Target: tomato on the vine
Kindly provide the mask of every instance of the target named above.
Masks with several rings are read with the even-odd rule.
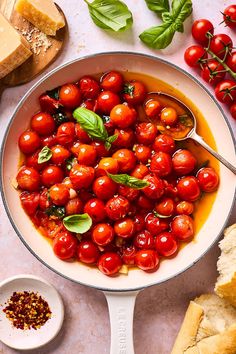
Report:
[[[234,117],[232,118],[236,120],[236,103],[233,103],[230,108],[230,110],[231,116]]]
[[[184,56],[185,62],[191,67],[199,67],[201,63],[204,63],[208,56],[205,50],[202,46],[197,45],[193,45],[186,49]]]
[[[210,50],[220,58],[222,59],[232,50],[233,44],[232,40],[228,35],[224,34],[217,34],[212,37],[210,43]]]
[[[226,63],[231,70],[235,73],[236,71],[236,51],[230,53],[229,54],[226,59]]]
[[[211,59],[213,60],[209,60],[206,64],[203,65],[201,72],[201,76],[203,79],[205,81],[213,85],[214,85],[225,78],[226,72],[222,64],[220,64],[217,60]]]
[[[201,44],[203,44],[204,45],[208,43],[209,39],[210,36],[214,33],[214,29],[213,25],[209,20],[205,19],[201,19],[194,21],[194,22],[192,26],[192,35],[195,40]]]
[[[223,19],[225,23],[225,25],[231,28],[235,28],[236,26],[236,5],[234,5],[232,4],[225,8],[223,15]]]
[[[224,103],[229,104],[233,103],[236,99],[236,82],[232,80],[224,80],[220,82],[219,82],[215,88],[215,93],[216,97],[220,102]]]

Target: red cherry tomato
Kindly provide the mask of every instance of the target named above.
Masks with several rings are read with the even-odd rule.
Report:
[[[152,250],[141,250],[137,252],[135,258],[135,264],[141,269],[147,271],[152,270],[156,270],[159,264],[159,259],[156,251]]]
[[[44,135],[43,136],[52,134],[54,132],[55,128],[55,122],[53,118],[49,113],[44,112],[40,112],[36,114],[31,118],[31,128],[35,131],[40,135]]]
[[[232,118],[236,120],[236,103],[233,103],[230,108],[230,111]]]
[[[95,173],[93,168],[91,167],[78,164],[75,164],[72,168],[69,175],[70,178],[74,189],[78,190],[84,188],[88,188],[92,183],[94,179]]]
[[[175,142],[172,137],[171,137],[167,135],[161,134],[157,136],[153,144],[153,147],[154,151],[158,152],[161,151],[172,155],[175,150]]]
[[[145,112],[148,117],[152,119],[155,118],[157,118],[159,114],[161,111],[161,105],[159,101],[153,99],[149,99],[145,104]]]
[[[64,177],[64,175],[63,171],[60,167],[52,165],[51,165],[47,167],[42,171],[41,180],[43,185],[47,187],[51,187],[53,185],[57,183],[61,183]]]
[[[57,142],[61,145],[65,146],[69,144],[73,143],[73,142],[75,135],[75,124],[72,122],[68,122],[61,124],[58,128],[56,136],[57,140]]]
[[[147,166],[142,164],[138,164],[140,165],[136,165],[136,166],[133,171],[132,170],[131,176],[135,177],[139,179],[143,179],[149,172],[149,170]]]
[[[135,258],[137,251],[134,245],[130,245],[122,248],[121,257],[124,264],[129,265],[134,265],[135,263]]]
[[[145,87],[144,84],[139,81],[133,80],[132,81],[125,84],[124,89],[124,93],[123,97],[125,101],[132,105],[137,105],[142,104],[146,96],[147,92]]]
[[[157,199],[161,197],[164,193],[164,185],[163,180],[162,180],[156,176],[148,174],[142,179],[146,181],[150,184],[142,190],[143,192],[148,198],[153,199]]]
[[[41,145],[41,141],[40,138],[36,132],[32,131],[24,131],[20,136],[18,142],[20,150],[25,154],[31,154],[35,152]]]
[[[170,107],[165,107],[161,112],[160,118],[161,122],[167,126],[172,126],[176,124],[178,120],[178,116],[176,110],[174,108]]]
[[[51,114],[56,113],[56,112],[60,106],[59,100],[57,100],[53,98],[46,94],[42,94],[39,98],[39,102],[40,104],[41,110],[47,112]]]
[[[135,147],[135,155],[139,162],[144,163],[144,164],[148,162],[148,161],[151,157],[151,152],[152,152],[150,147],[141,144],[137,144]]]
[[[45,210],[52,205],[52,203],[50,199],[48,197],[48,190],[49,189],[45,188],[40,192],[39,201],[39,208],[44,211]]]
[[[58,206],[63,206],[68,202],[70,195],[68,188],[63,184],[61,183],[59,183],[52,186],[49,191],[49,195],[53,203]]]
[[[97,197],[98,198],[103,200],[107,200],[113,197],[116,193],[117,188],[117,184],[113,181],[107,176],[101,176],[96,179],[93,184],[93,191]]]
[[[69,158],[70,154],[69,150],[64,147],[60,145],[56,145],[51,148],[52,155],[50,163],[51,161],[54,164],[62,164]]]
[[[144,210],[152,210],[154,206],[154,201],[150,199],[146,196],[141,194],[138,198],[137,201],[137,205],[138,207],[143,209]]]
[[[32,215],[34,215],[39,205],[39,193],[35,192],[30,193],[28,192],[22,192],[20,195],[21,204],[26,213],[31,216]]]
[[[198,45],[193,45],[186,49],[184,56],[185,62],[191,67],[199,67],[201,63],[204,63],[204,59],[206,59],[208,55],[207,54],[204,48]]]
[[[89,76],[83,76],[79,81],[79,88],[83,98],[88,99],[96,99],[100,92],[100,88],[98,83],[96,80]]]
[[[220,102],[224,103],[229,104],[233,103],[236,99],[236,82],[232,80],[224,80],[220,82],[219,82],[215,88],[215,93],[216,97]]]
[[[77,157],[79,164],[85,165],[88,166],[93,166],[95,163],[97,156],[96,150],[94,146],[86,144],[81,144],[78,149]]]
[[[115,93],[111,91],[104,91],[99,94],[97,102],[97,110],[103,114],[107,114],[109,115],[111,111],[115,106],[120,104],[120,100],[119,96]]]
[[[112,275],[118,273],[122,265],[122,262],[120,257],[117,253],[111,252],[106,252],[100,257],[98,263],[98,267],[101,272],[106,275]]]
[[[40,176],[38,172],[38,171],[31,167],[22,166],[18,172],[16,179],[19,186],[22,190],[27,190],[25,191],[33,192],[38,190],[40,186]]]
[[[172,169],[172,163],[170,155],[164,152],[160,151],[154,154],[151,160],[150,167],[150,171],[154,173],[158,176],[161,177],[165,177],[169,175],[171,173]]]
[[[194,209],[194,204],[190,202],[184,201],[179,202],[176,206],[176,213],[179,214],[191,215],[193,213]]]
[[[171,225],[171,231],[175,237],[179,240],[181,240],[185,241],[193,237],[194,233],[193,219],[190,216],[186,215],[178,215],[172,220]]]
[[[226,72],[223,66],[217,61],[213,59],[209,61],[203,66],[203,67],[201,71],[201,76],[203,79],[205,81],[213,85],[214,85],[225,78]]]
[[[207,45],[209,40],[209,36],[210,36],[214,33],[214,29],[213,25],[209,20],[205,19],[201,19],[194,21],[194,22],[192,26],[192,35],[195,40],[201,44],[206,45]]]
[[[188,176],[180,179],[177,183],[177,188],[179,197],[183,200],[193,202],[199,199],[201,192],[199,187],[198,180],[193,176]]]
[[[81,103],[79,107],[85,108],[94,112],[97,110],[97,100],[91,99],[87,99],[85,100]]]
[[[132,129],[128,128],[124,130],[122,129],[115,129],[114,134],[117,135],[117,139],[113,142],[113,146],[121,148],[129,148],[133,145],[134,137],[134,133]],[[108,153],[109,155],[109,152]]]
[[[67,260],[72,258],[75,256],[77,249],[77,241],[76,239],[70,232],[66,231],[61,231],[53,240],[53,250],[57,257],[63,260]]]
[[[81,126],[79,123],[76,123],[75,126],[75,131],[76,135],[81,143],[91,143],[91,139],[87,133]]]
[[[156,203],[155,208],[156,212],[160,215],[165,216],[172,216],[174,212],[175,208],[175,204],[173,200],[170,198],[165,197]]]
[[[39,154],[41,150],[38,150],[31,155],[27,155],[25,159],[25,165],[29,167],[32,167],[38,171],[41,171],[47,164],[47,162],[42,163],[38,163],[38,160]]]
[[[51,147],[56,144],[57,144],[56,135],[54,134],[49,136],[43,137],[41,139],[42,146],[46,146]]]
[[[59,99],[61,104],[67,108],[72,109],[73,109],[79,106],[81,102],[81,93],[79,89],[76,85],[72,84],[68,84],[61,86],[61,87],[59,91]]]
[[[104,203],[100,199],[94,198],[92,199],[91,199],[85,204],[84,208],[84,212],[88,214],[92,219],[95,222],[99,222],[103,221],[106,217],[105,207]]]
[[[120,128],[124,129],[129,127],[135,123],[137,117],[137,113],[135,109],[125,104],[119,104],[112,108],[112,109],[110,113],[110,118],[113,124],[119,128]]]
[[[210,43],[210,50],[215,54],[222,59],[232,50],[233,44],[233,43],[231,39],[228,35],[224,34],[217,34],[212,37]]]
[[[154,213],[149,213],[151,214],[148,214],[145,220],[146,229],[154,236],[168,229],[169,226],[167,221],[165,219],[161,219],[153,214]]]
[[[225,25],[231,28],[235,28],[236,26],[236,5],[234,5],[232,4],[225,8],[223,15],[223,20],[224,18]]]
[[[236,51],[235,51],[233,52],[232,52],[228,55],[226,59],[226,63],[230,69],[234,72],[236,72]]]
[[[95,148],[97,156],[100,157],[104,157],[109,156],[109,150],[107,150],[103,142],[99,141],[94,141],[91,143],[91,147],[92,146]]]
[[[97,262],[100,253],[98,248],[93,242],[89,241],[83,241],[78,245],[77,252],[77,256],[80,261],[87,264],[93,264]]]
[[[97,176],[100,176],[107,175],[107,171],[108,172],[112,174],[117,174],[119,169],[119,165],[117,160],[111,157],[105,157],[107,158],[102,158],[99,163],[97,168],[96,171]]]
[[[153,143],[155,139],[157,134],[157,130],[156,125],[152,124],[154,123],[150,123],[142,122],[144,123],[139,123],[136,128],[136,130],[135,132],[137,140],[140,144],[149,145]]]
[[[67,202],[65,206],[66,215],[81,214],[83,211],[83,203],[79,197],[75,197]]]
[[[120,237],[125,238],[129,238],[133,235],[135,230],[135,226],[133,220],[130,218],[126,218],[115,222],[114,227],[115,234]]]
[[[107,202],[105,208],[107,215],[110,219],[115,220],[115,221],[125,217],[128,213],[130,208],[130,204],[128,200],[124,197],[120,196],[115,196]]]
[[[136,214],[133,219],[135,228],[135,231],[138,232],[142,231],[145,227],[145,220],[144,215],[140,214]]]
[[[178,149],[174,154],[172,158],[173,169],[177,175],[182,176],[191,173],[194,169],[196,167],[197,161],[193,154],[189,151],[184,149]]]
[[[196,176],[201,190],[204,192],[213,192],[217,190],[219,183],[219,179],[218,175],[213,168],[209,167],[207,167],[199,170]]]
[[[95,243],[100,246],[105,246],[110,243],[111,243],[114,238],[114,231],[113,227],[108,224],[102,223],[98,224],[93,228],[92,234],[92,238]]]
[[[125,173],[131,170],[135,167],[136,161],[135,155],[134,154],[131,150],[125,149],[118,149],[112,156],[112,158],[118,161],[119,168],[120,172]]]
[[[120,194],[122,196],[126,197],[129,201],[133,201],[137,198],[140,193],[139,190],[131,188],[127,186],[123,185],[119,185],[118,190],[118,194]]]
[[[106,90],[114,92],[114,93],[118,93],[122,91],[123,87],[123,79],[122,75],[118,72],[115,71],[111,71],[104,74],[101,79],[101,83],[100,84],[103,90]]]
[[[154,247],[155,241],[154,243],[154,238],[150,232],[146,230],[145,230],[135,235],[134,240],[134,246],[140,249],[153,249]]]
[[[178,250],[178,246],[176,240],[175,240],[170,232],[164,232],[157,235],[155,242],[155,247],[158,253],[163,256],[165,257],[169,257],[174,255],[177,251]]]

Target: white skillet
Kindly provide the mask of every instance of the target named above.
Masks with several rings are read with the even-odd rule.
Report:
[[[124,275],[115,278],[105,276],[96,269],[89,268],[76,262],[72,263],[67,263],[60,260],[53,254],[51,246],[35,229],[21,207],[17,191],[12,187],[11,182],[17,172],[19,153],[17,143],[20,133],[28,127],[31,116],[39,110],[38,99],[41,93],[67,82],[75,81],[80,77],[86,74],[91,75],[111,70],[128,71],[146,74],[161,79],[184,93],[199,109],[210,123],[210,126],[216,142],[218,151],[232,164],[236,164],[235,143],[231,130],[222,110],[215,100],[195,78],[176,66],[156,57],[141,54],[126,52],[112,52],[93,55],[69,62],[52,71],[32,87],[19,103],[12,117],[3,140],[1,156],[1,170],[2,196],[6,210],[16,232],[28,249],[45,265],[62,276],[75,282],[99,289],[104,291],[109,306],[111,326],[111,354],[130,354],[134,352],[132,327],[135,298],[139,291],[149,286],[158,284],[176,276],[190,267],[204,255],[217,240],[226,224],[232,208],[235,197],[236,176],[224,166],[220,165],[220,177],[221,181],[216,200],[209,216],[197,236],[197,242],[191,242],[172,260],[162,261],[159,271],[149,274],[137,269],[129,272],[128,276]]]

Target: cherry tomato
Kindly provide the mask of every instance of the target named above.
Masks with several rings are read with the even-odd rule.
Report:
[[[93,166],[95,163],[97,156],[96,150],[94,146],[86,144],[81,144],[79,147],[77,157],[79,164],[85,165],[88,166]]]
[[[81,214],[83,210],[83,203],[79,197],[75,197],[67,202],[65,206],[66,215]]]
[[[171,231],[175,237],[179,240],[184,240],[184,241],[192,237],[194,233],[193,219],[190,216],[186,215],[178,215],[172,220],[171,225]]]
[[[210,50],[215,54],[222,59],[232,50],[233,44],[232,40],[231,39],[228,35],[224,34],[217,34],[212,37],[210,43]]]
[[[57,183],[61,183],[64,177],[64,175],[63,171],[60,167],[52,165],[46,167],[42,172],[41,178],[43,186],[50,187],[53,185]]]
[[[116,196],[112,198],[111,198],[106,204],[105,208],[107,215],[110,219],[115,220],[115,221],[125,217],[128,213],[130,208],[130,204],[128,200],[125,197],[121,196]]]
[[[96,99],[100,92],[100,88],[98,83],[96,80],[89,76],[83,76],[79,81],[79,88],[83,98],[88,99]]]
[[[39,193],[35,192],[30,193],[28,192],[22,192],[20,195],[21,204],[26,213],[31,216],[32,215],[34,215],[39,205]]]
[[[154,239],[152,235],[149,231],[145,230],[135,235],[134,240],[134,246],[140,249],[153,249],[154,247]]]
[[[111,243],[114,238],[114,229],[109,224],[101,223],[99,224],[97,224],[93,229],[92,234],[92,238],[94,242],[100,246],[104,246],[110,243]]]
[[[157,176],[162,177],[168,176],[171,173],[172,169],[172,163],[170,155],[164,152],[160,151],[156,153],[155,153],[152,158],[151,160],[150,167],[150,171],[156,174]]]
[[[44,135],[43,136],[52,134],[54,132],[55,128],[55,122],[53,118],[49,113],[44,112],[40,112],[36,114],[31,118],[31,128],[35,131],[40,135]]]
[[[143,214],[136,214],[133,219],[135,228],[135,232],[139,232],[143,230],[145,227],[145,219]]]
[[[182,176],[191,173],[194,169],[196,167],[197,161],[193,154],[189,151],[184,149],[178,149],[174,154],[172,158],[173,169],[177,175]]]
[[[104,203],[100,199],[94,198],[92,199],[91,199],[85,204],[84,208],[84,212],[88,214],[92,219],[95,222],[99,222],[103,221],[106,217],[105,207]]]
[[[156,212],[161,215],[164,216],[172,216],[174,212],[175,208],[175,204],[173,200],[170,198],[165,197],[156,203],[155,208]]]
[[[134,201],[138,196],[140,194],[139,190],[135,189],[129,187],[124,185],[120,185],[118,188],[118,194],[120,194],[120,195],[125,197],[130,201]]]
[[[87,99],[85,100],[81,103],[79,107],[85,108],[94,112],[97,110],[97,100],[93,99]]]
[[[176,110],[174,108],[170,107],[165,107],[161,112],[160,118],[162,123],[166,125],[167,126],[172,126],[176,124],[178,120],[178,116]]]
[[[102,254],[98,262],[98,267],[101,272],[106,275],[112,275],[118,273],[122,265],[122,262],[120,257],[117,253],[111,252],[105,252],[107,253]]]
[[[176,213],[179,214],[191,215],[193,213],[194,209],[194,204],[190,202],[184,201],[179,202],[176,206]]]
[[[114,134],[115,127],[113,122],[111,121],[110,116],[106,115],[103,115],[103,119],[104,125],[108,133],[108,135],[110,135]]]
[[[159,101],[153,99],[149,99],[145,104],[145,112],[148,117],[152,119],[155,118],[157,118],[159,114],[161,111],[161,105]]]
[[[114,93],[118,93],[122,91],[123,87],[123,79],[122,75],[118,72],[115,71],[111,71],[104,74],[101,79],[101,83],[100,84],[103,90],[106,90],[114,92]]]
[[[107,114],[109,115],[111,111],[115,106],[120,104],[120,100],[119,96],[115,93],[111,91],[104,91],[99,94],[97,102],[97,110],[103,114]]]
[[[226,72],[223,66],[217,61],[213,59],[209,61],[202,67],[201,73],[201,77],[207,82],[213,85],[214,85],[225,78]]]
[[[197,178],[200,188],[203,192],[213,192],[217,190],[219,183],[219,179],[218,175],[212,167],[207,167],[200,169],[197,174]]]
[[[46,146],[51,147],[56,144],[57,144],[56,135],[54,134],[49,136],[43,137],[41,139],[42,146]]]
[[[135,177],[139,179],[143,179],[149,172],[149,170],[147,166],[142,164],[138,164],[140,165],[136,165],[136,166],[133,171],[132,170],[131,176]]]
[[[72,109],[73,109],[79,106],[81,102],[81,93],[79,89],[76,85],[72,84],[68,84],[61,86],[61,87],[59,91],[59,99],[61,104],[67,108]]]
[[[173,138],[167,135],[161,134],[157,136],[153,144],[153,147],[154,151],[158,152],[161,151],[172,155],[175,150],[175,142]]]
[[[100,253],[98,247],[91,241],[83,241],[78,245],[77,252],[77,256],[80,261],[87,264],[93,264],[97,262]]]
[[[152,123],[148,123],[144,122],[143,123],[139,123],[136,128],[136,130],[135,132],[138,143],[146,145],[149,145],[153,143],[155,139],[157,134],[157,130],[156,126]]]
[[[236,103],[233,103],[230,108],[230,110],[231,116],[234,117],[232,118],[236,120]]]
[[[63,206],[68,202],[70,195],[68,188],[63,184],[61,183],[59,183],[52,186],[49,191],[49,195],[53,203],[58,206]]]
[[[97,168],[96,171],[97,176],[102,176],[107,175],[107,171],[108,172],[112,174],[117,174],[119,169],[119,165],[117,160],[111,157],[105,157],[107,158],[102,158],[99,163]]]
[[[226,59],[226,63],[230,69],[234,72],[236,72],[236,51],[235,51],[233,52],[232,52],[228,55]]]
[[[117,135],[117,139],[113,142],[113,146],[121,148],[129,148],[133,145],[134,137],[134,133],[132,129],[128,128],[124,130],[122,129],[115,129],[114,134]],[[109,155],[109,152],[108,153]]]
[[[152,210],[154,206],[154,201],[150,199],[146,196],[141,194],[138,198],[137,201],[137,205],[138,207],[143,209],[146,210]]]
[[[60,106],[59,100],[57,100],[53,98],[46,94],[42,94],[39,98],[39,102],[40,104],[41,110],[47,112],[51,114],[56,113],[56,112]]]
[[[155,247],[158,253],[159,254],[165,257],[169,257],[174,255],[177,251],[178,250],[178,246],[176,240],[175,240],[170,232],[164,232],[157,235],[155,242]]]
[[[178,192],[176,186],[171,183],[167,183],[166,185],[165,183],[165,195],[168,197],[174,198],[178,197]]]
[[[135,155],[139,162],[144,163],[144,164],[147,163],[151,156],[151,152],[152,152],[150,147],[141,144],[137,144],[135,147]]]
[[[42,163],[38,163],[38,160],[39,154],[41,150],[38,150],[31,155],[27,155],[25,159],[25,164],[26,166],[35,168],[37,171],[41,171],[47,164],[47,162]]]
[[[147,271],[152,270],[156,270],[159,264],[159,260],[157,252],[153,250],[141,250],[137,252],[135,258],[135,264],[141,269]]]
[[[144,100],[147,93],[146,89],[143,83],[142,83],[139,81],[133,80],[125,84],[124,89],[124,93],[123,97],[125,101],[132,105],[137,105],[142,104]]]
[[[71,259],[75,256],[77,249],[77,241],[76,239],[70,232],[66,231],[61,231],[53,240],[53,250],[57,257],[63,260]]]
[[[153,214],[154,213],[149,213],[151,214],[148,214],[145,220],[146,229],[154,236],[168,229],[169,226],[167,221],[165,219],[161,219]]]
[[[131,170],[135,167],[136,161],[135,155],[134,154],[131,150],[125,149],[118,149],[112,156],[112,158],[118,161],[119,168],[120,172],[125,173]]]
[[[123,129],[127,128],[131,126],[135,123],[137,117],[137,113],[135,109],[125,104],[119,104],[112,108],[112,109],[110,113],[110,118],[114,125],[118,127]]]
[[[49,189],[45,188],[40,192],[39,201],[39,208],[44,211],[45,210],[52,205],[52,203],[50,199],[48,197],[48,190]]]
[[[137,250],[136,249],[134,245],[130,245],[122,248],[121,257],[124,264],[129,265],[134,265],[135,263],[135,258]]]
[[[233,103],[236,99],[236,82],[232,80],[224,80],[220,82],[219,82],[215,88],[215,93],[216,97],[220,102],[224,103],[229,104]]]
[[[62,124],[58,127],[58,128],[56,136],[57,140],[57,142],[61,145],[67,145],[73,143],[73,142],[75,135],[75,124],[72,122],[67,122]]]
[[[205,19],[201,19],[194,21],[194,22],[192,26],[192,35],[195,40],[200,43],[204,45],[208,44],[209,39],[209,35],[211,35],[214,33],[214,29],[213,25],[209,20]]]
[[[183,200],[189,201],[192,202],[197,200],[198,199],[199,199],[201,192],[199,187],[198,180],[193,176],[187,176],[189,177],[184,177],[180,179],[177,183],[177,188],[179,197]]]
[[[201,63],[204,63],[204,59],[207,59],[207,55],[208,56],[204,48],[198,45],[194,45],[186,49],[184,56],[185,62],[191,67],[199,67]]]
[[[161,197],[164,193],[164,184],[162,180],[158,177],[154,175],[149,174],[142,179],[146,181],[150,184],[142,190],[143,192],[148,198],[153,199],[157,199]]]
[[[111,198],[116,194],[117,188],[117,184],[107,176],[104,175],[104,176],[99,177],[94,181],[93,186],[93,191],[97,197],[98,198],[103,200],[107,200]]]
[[[100,157],[105,157],[110,155],[109,150],[107,150],[103,142],[99,141],[94,141],[91,143],[91,147],[92,146],[95,148],[97,156]]]
[[[88,188],[92,183],[94,179],[95,173],[94,169],[91,167],[78,164],[75,164],[72,168],[69,175],[70,178],[74,189],[78,190],[82,188]]]
[[[87,133],[81,126],[79,123],[76,123],[75,126],[75,131],[76,135],[81,143],[87,143],[85,144],[91,143],[91,139]]]
[[[120,237],[125,238],[129,238],[133,235],[135,230],[135,226],[133,220],[130,218],[125,218],[121,220],[115,222],[114,227],[115,234]]]
[[[16,179],[18,184],[21,189],[31,192],[37,191],[39,189],[40,185],[40,176],[37,170],[33,169],[35,168],[30,167],[22,166],[18,172]]]
[[[223,20],[224,18],[225,25],[231,28],[235,28],[236,26],[236,5],[234,5],[232,4],[225,8],[223,15]]]
[[[25,154],[31,154],[35,152],[41,145],[41,141],[39,136],[36,132],[28,130],[22,133],[19,138],[18,143],[20,150]]]
[[[50,163],[51,161],[54,164],[62,164],[69,158],[70,154],[69,150],[60,145],[56,145],[51,148],[52,155]]]

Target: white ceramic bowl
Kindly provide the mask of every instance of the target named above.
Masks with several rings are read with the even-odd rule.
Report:
[[[64,306],[61,297],[55,288],[43,279],[35,276],[22,274],[24,275],[18,275],[7,279],[0,283],[0,340],[10,347],[20,350],[26,350],[38,348],[46,344],[54,338],[58,333],[63,323],[64,315]],[[40,328],[36,330],[33,329],[29,330],[22,330],[15,328],[12,324],[6,317],[5,313],[2,311],[8,299],[12,296],[13,292],[19,292],[22,291],[29,291],[38,292],[48,303],[53,316]]]
[[[9,217],[15,230],[23,242],[36,257],[51,269],[65,277],[79,283],[105,290],[116,291],[125,291],[138,289],[162,282],[179,274],[194,264],[214,243],[221,233],[226,223],[234,201],[236,181],[236,177],[221,164],[220,169],[220,177],[221,181],[217,196],[209,216],[197,236],[197,241],[189,243],[174,259],[162,262],[158,271],[150,274],[137,269],[130,272],[128,276],[124,275],[117,277],[108,277],[99,272],[96,268],[91,268],[78,263],[63,262],[55,256],[49,243],[38,233],[21,207],[18,193],[11,185],[12,179],[16,176],[19,156],[17,141],[21,132],[29,126],[30,117],[39,110],[38,97],[46,90],[51,89],[64,83],[74,81],[83,75],[87,74],[91,75],[113,69],[123,71],[140,72],[161,79],[179,90],[191,100],[211,123],[210,126],[216,142],[218,151],[232,163],[236,164],[235,149],[232,134],[222,111],[219,106],[202,85],[187,73],[175,66],[155,57],[132,53],[102,53],[75,60],[52,71],[31,88],[18,105],[12,117],[3,142],[1,159],[2,171],[2,191],[4,203]]]

